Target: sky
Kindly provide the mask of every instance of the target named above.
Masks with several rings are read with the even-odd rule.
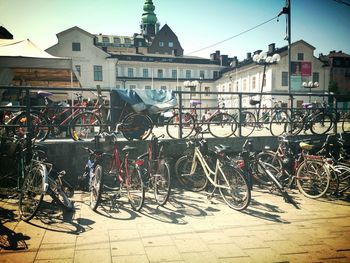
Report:
[[[285,15],[275,18],[285,5],[285,0],[153,0],[156,15],[161,26],[167,23],[177,36],[184,50],[184,55],[198,56],[207,58],[217,50],[230,57],[237,56],[239,60],[243,60],[248,52],[253,52],[257,50],[267,50],[269,44],[275,43],[277,47],[283,47],[289,43],[285,40],[286,32],[286,20]],[[83,0],[33,0],[29,1],[19,0],[0,0],[0,24],[13,34],[15,39],[29,39],[41,48],[46,49],[57,43],[56,34],[72,27],[77,26],[92,34],[105,34],[131,36],[135,33],[140,33],[140,25],[143,8],[144,0],[105,0],[101,1]],[[340,51],[350,54],[350,0],[291,0],[291,41],[294,42],[302,39],[316,48],[314,55],[317,56],[321,53],[326,54],[333,50]]]

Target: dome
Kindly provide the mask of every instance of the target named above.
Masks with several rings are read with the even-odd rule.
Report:
[[[142,23],[147,24],[156,24],[157,20],[156,14],[154,13],[155,7],[153,4],[152,0],[146,0],[143,8],[144,12],[142,15]]]

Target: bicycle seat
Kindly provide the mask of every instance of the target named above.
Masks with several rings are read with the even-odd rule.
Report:
[[[215,146],[215,153],[219,154],[222,153],[226,153],[230,151],[231,149],[231,147],[229,146],[220,144],[219,146]]]
[[[190,100],[190,104],[194,106],[202,104],[201,103],[201,101],[197,100]]]
[[[299,145],[301,149],[306,150],[310,150],[314,148],[314,145],[306,143],[307,142],[300,142]]]
[[[53,93],[47,91],[43,91],[41,90],[37,92],[38,95],[42,97],[48,97],[53,95]]]
[[[132,151],[136,149],[136,147],[132,147],[132,146],[127,145],[121,150],[124,152],[128,152]]]
[[[252,105],[256,105],[260,103],[260,100],[258,100],[250,99],[249,104]]]

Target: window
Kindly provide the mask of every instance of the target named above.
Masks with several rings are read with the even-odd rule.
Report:
[[[116,65],[115,71],[116,75],[116,79],[118,79],[119,73],[118,67]]]
[[[172,78],[175,79],[177,78],[177,70],[172,70]]]
[[[129,38],[124,38],[124,43],[127,44],[131,44],[131,39]]]
[[[72,45],[72,51],[81,51],[81,47],[79,42],[73,42]]]
[[[114,37],[114,44],[120,44],[121,42],[120,38],[118,37]]]
[[[313,82],[319,82],[319,72],[313,72]]]
[[[205,87],[204,90],[206,92],[205,96],[210,96],[209,92],[210,94],[210,87]]]
[[[246,91],[247,89],[247,81],[245,78],[243,81],[243,91]]]
[[[219,72],[217,71],[213,71],[213,77],[214,79],[218,78],[219,74]]]
[[[79,65],[75,65],[76,71],[77,71],[79,76],[81,76],[81,66]]]
[[[282,72],[282,86],[288,86],[288,72]]]
[[[102,39],[103,43],[109,43],[109,37],[103,37]]]
[[[205,74],[204,70],[200,70],[200,78],[204,79]]]
[[[240,82],[236,81],[236,86],[235,91],[238,92],[239,88],[239,83]]]
[[[149,76],[149,72],[147,68],[144,68],[143,71],[143,76],[144,78],[148,78]]]
[[[168,42],[168,47],[171,48],[174,46],[174,43],[171,41]]]
[[[163,78],[163,70],[162,69],[158,69],[157,72],[158,79],[159,78]]]
[[[131,90],[136,89],[136,85],[129,85],[129,87]]]
[[[164,42],[163,41],[159,41],[159,47],[164,47]]]
[[[255,75],[252,79],[252,89],[255,90],[256,88],[256,79]]]
[[[297,60],[304,60],[304,54],[302,53],[297,53]]]
[[[186,79],[191,79],[191,70],[186,70]]]
[[[103,80],[102,71],[102,66],[96,65],[94,65],[94,81],[101,81]]]
[[[160,89],[163,90],[167,90],[167,87],[165,86],[161,86]]]
[[[181,86],[177,86],[176,89],[178,91],[182,91],[182,87]]]
[[[132,68],[128,68],[128,77],[134,77],[134,69]]]
[[[116,84],[116,88],[118,89],[122,89],[121,88],[120,84]]]
[[[145,89],[146,89],[150,90],[151,88],[151,86],[147,85],[146,84]]]

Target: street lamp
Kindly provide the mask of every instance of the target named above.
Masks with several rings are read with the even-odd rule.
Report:
[[[310,81],[308,82],[303,82],[302,85],[304,88],[309,88],[309,94],[310,92],[309,99],[309,103],[311,103],[311,89],[316,88],[320,87],[319,86],[319,83],[318,82],[314,82]]]
[[[280,61],[280,55],[278,54],[277,53],[271,56],[268,56],[267,52],[262,52],[258,54],[256,54],[253,56],[253,60],[256,64],[265,66],[264,67],[263,72],[263,76],[260,93],[260,96],[259,109],[260,107],[263,91],[263,87],[264,87],[266,67],[269,65],[274,64]]]

